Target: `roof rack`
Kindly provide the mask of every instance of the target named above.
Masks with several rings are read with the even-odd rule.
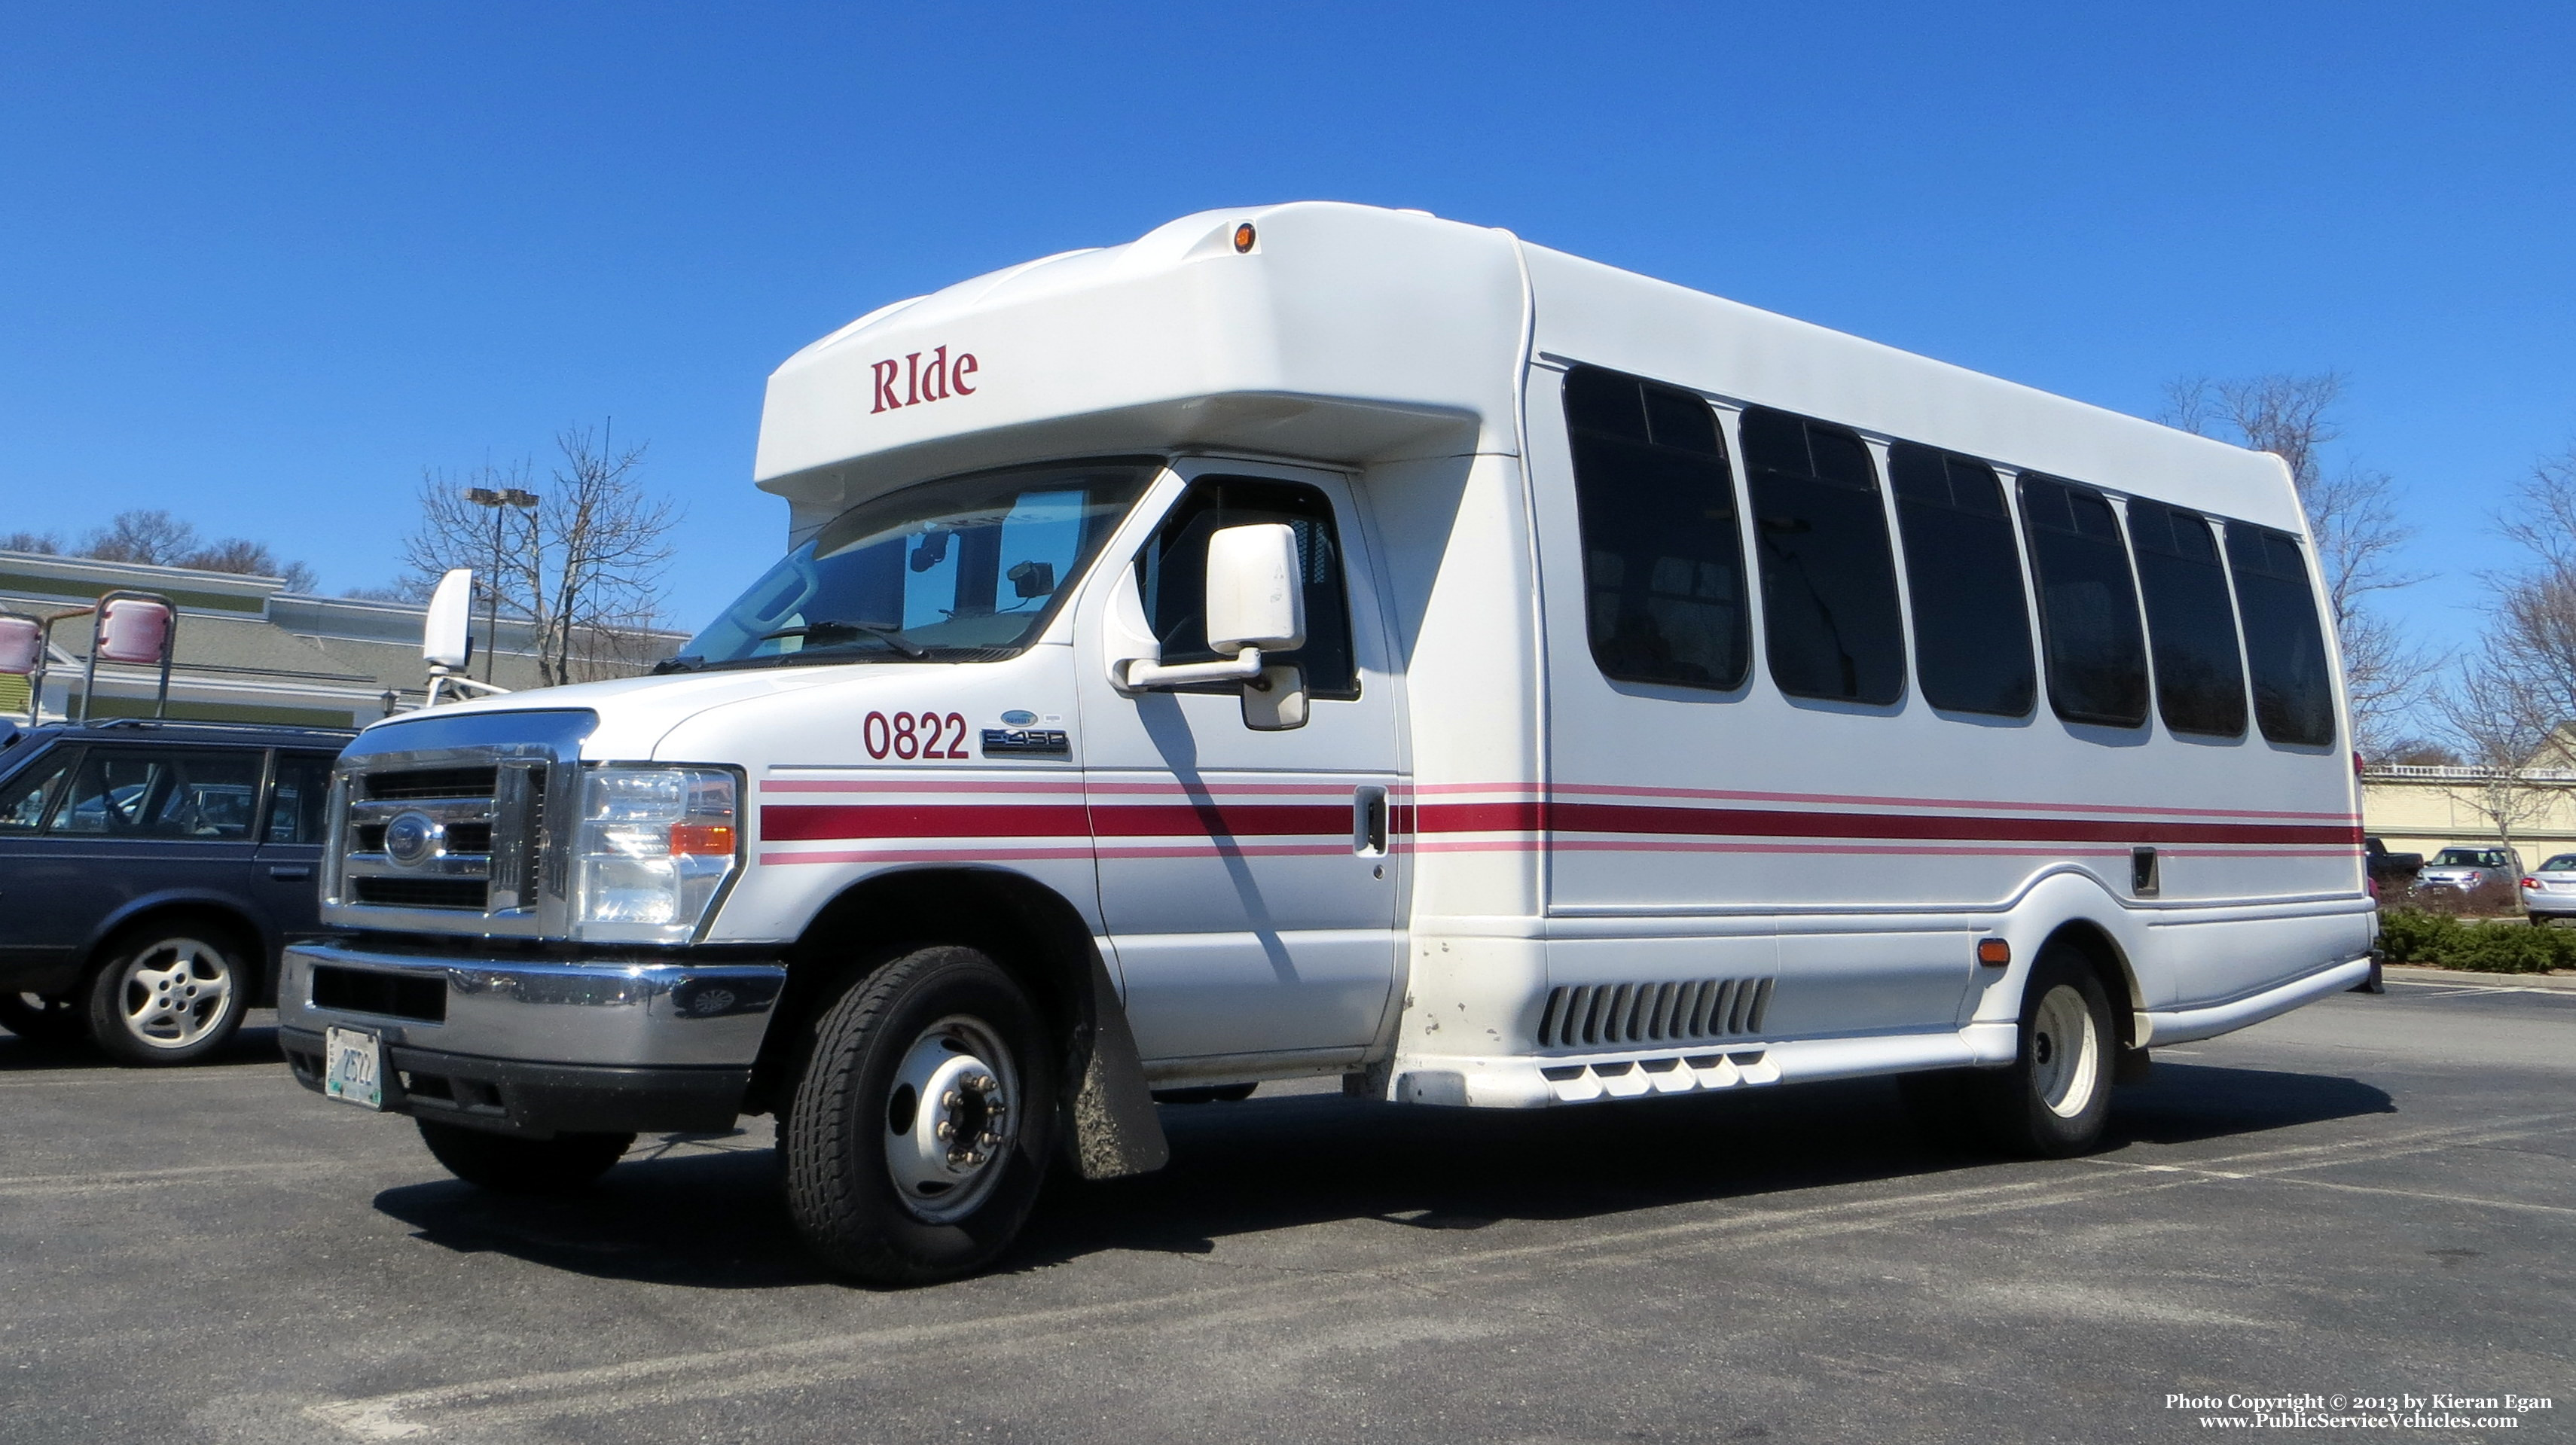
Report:
[[[303,724],[265,723],[243,720],[166,718],[118,717],[87,724],[94,728],[195,728],[221,730],[315,733],[339,736],[354,736],[356,729],[332,728]]]

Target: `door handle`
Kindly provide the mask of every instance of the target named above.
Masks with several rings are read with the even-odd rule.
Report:
[[[1387,788],[1364,784],[1355,790],[1354,805],[1353,844],[1355,853],[1372,856],[1383,856],[1387,850],[1388,818]]]
[[[269,871],[270,878],[280,881],[301,881],[308,880],[314,875],[311,866],[273,866]]]

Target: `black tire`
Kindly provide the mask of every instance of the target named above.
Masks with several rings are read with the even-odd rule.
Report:
[[[2016,1057],[2011,1067],[1973,1075],[1974,1110],[1990,1141],[2005,1152],[2026,1157],[2064,1158],[2087,1151],[2098,1142],[2107,1118],[2117,1042],[2107,993],[2086,959],[2073,949],[2054,947],[2041,953],[2025,986]]]
[[[514,1195],[557,1195],[573,1193],[587,1187],[619,1161],[633,1141],[634,1134],[567,1133],[544,1139],[504,1135],[428,1119],[415,1119],[423,1141],[434,1157],[456,1177],[489,1191]]]
[[[251,1005],[254,980],[247,953],[231,931],[204,919],[179,918],[130,930],[115,937],[104,947],[105,960],[91,973],[81,998],[90,1037],[107,1053],[124,1064],[178,1067],[219,1051],[231,1041]]]
[[[41,1044],[63,1044],[85,1039],[88,1035],[88,1023],[82,1003],[77,998],[20,993],[0,993],[0,1024],[26,1041]]]
[[[782,1122],[780,1147],[790,1211],[809,1246],[832,1267],[858,1280],[881,1285],[917,1285],[966,1274],[991,1262],[1013,1242],[1033,1207],[1052,1153],[1057,1101],[1056,1055],[1039,1017],[1015,979],[972,947],[938,945],[907,952],[856,978],[815,1022],[813,1047]]]

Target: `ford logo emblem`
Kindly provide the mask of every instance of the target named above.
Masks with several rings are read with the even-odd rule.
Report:
[[[425,814],[416,810],[408,810],[394,817],[385,827],[384,851],[393,862],[406,867],[415,866],[429,858],[437,850],[442,831],[439,824]]]

